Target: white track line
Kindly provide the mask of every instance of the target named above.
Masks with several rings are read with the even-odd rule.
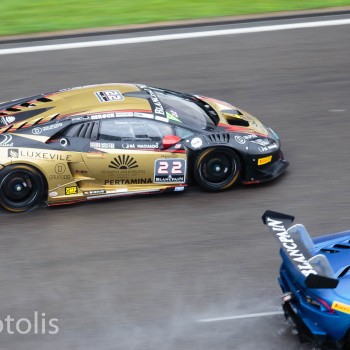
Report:
[[[186,39],[217,36],[242,34],[263,32],[287,30],[293,29],[310,28],[345,25],[350,24],[350,19],[341,19],[337,20],[333,20],[309,22],[275,25],[241,28],[217,30],[197,32],[182,33],[161,35],[116,39],[81,42],[47,45],[0,49],[0,55],[5,55],[23,53],[71,49],[94,47],[119,45],[140,43]]]
[[[273,312],[268,312],[256,313],[241,315],[232,316],[217,318],[211,318],[198,320],[198,322],[212,322],[221,321],[232,320],[250,318],[263,317],[277,315],[281,315],[284,313],[281,311],[271,311]]]

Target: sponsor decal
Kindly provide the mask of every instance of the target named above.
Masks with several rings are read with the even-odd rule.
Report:
[[[4,134],[0,134],[0,147],[13,147],[13,142],[11,142],[12,140],[12,135]]]
[[[235,137],[235,141],[239,143],[240,144],[245,144],[246,140],[243,136],[236,135]]]
[[[107,143],[101,142],[103,143],[97,142],[90,142],[90,147],[93,148],[110,149],[114,149],[115,147],[114,143],[109,143],[105,142]]]
[[[123,143],[122,146],[123,149],[155,149],[159,148],[159,143],[157,142],[153,143],[147,143],[149,144],[143,143],[140,144],[136,143]]]
[[[55,173],[58,174],[63,174],[66,170],[66,166],[62,163],[58,163],[55,167]]]
[[[87,174],[89,172],[86,170],[75,170],[75,173],[83,174]]]
[[[73,195],[78,193],[78,189],[77,186],[72,186],[70,187],[65,187],[65,195]]]
[[[138,165],[135,159],[132,157],[128,155],[118,155],[120,156],[116,157],[110,162],[109,167],[110,168],[121,170],[124,170],[136,168],[138,167]]]
[[[155,118],[154,117],[154,115],[150,113],[143,113],[139,112],[135,112],[133,113],[134,117],[144,118],[151,119]]]
[[[184,191],[184,188],[186,187],[182,186],[180,187],[175,187],[174,190],[175,192],[180,191]]]
[[[11,158],[19,158],[19,150],[17,149],[8,149],[8,157]]]
[[[250,141],[261,146],[266,146],[270,144],[270,141],[266,139],[258,139]]]
[[[52,180],[70,180],[71,178],[71,176],[69,175],[49,175],[49,179]]]
[[[15,148],[10,148],[12,149],[8,149],[8,157],[13,158],[33,158],[42,160],[63,161],[71,161],[71,155],[67,154],[58,154],[39,151],[24,150],[20,150]]]
[[[146,172],[145,170],[141,170],[136,168],[137,169],[124,169],[120,170],[116,169],[106,170],[101,170],[101,174],[103,174],[105,178],[109,177],[110,178],[118,179],[133,178],[138,178],[143,176]]]
[[[120,92],[121,91],[115,90],[108,90],[104,91],[100,91],[96,92],[95,93],[96,96],[100,102],[121,101],[125,99],[124,98]]]
[[[96,195],[105,194],[106,192],[107,191],[100,189],[102,190],[96,190],[84,191],[83,194],[86,195]]]
[[[331,308],[338,311],[348,314],[350,314],[350,305],[345,304],[338,301],[333,301]]]
[[[73,121],[79,121],[83,120],[87,118],[88,118],[90,117],[85,117],[79,116],[81,117],[74,117],[70,119]]]
[[[185,182],[185,178],[186,162],[184,159],[157,159],[155,162],[155,172],[154,183],[158,183]]]
[[[196,137],[192,139],[191,142],[191,146],[196,149],[201,147],[203,143],[203,141],[198,137]]]
[[[259,166],[262,165],[266,164],[270,162],[271,162],[272,158],[272,156],[267,156],[269,157],[259,158],[258,160],[258,164]]]
[[[58,193],[54,191],[52,192],[50,192],[49,195],[50,197],[54,197],[58,196]]]
[[[181,123],[181,121],[178,116],[177,112],[172,110],[168,110],[170,111],[166,111],[166,115],[169,120],[173,120],[177,122]]]
[[[254,134],[250,134],[243,136],[245,140],[249,140],[253,138],[254,138],[258,137]]]
[[[150,178],[143,178],[139,179],[117,179],[105,180],[105,185],[113,185],[113,186],[117,185],[136,184],[147,184],[152,183],[152,179]]]
[[[246,144],[244,143],[248,140],[250,140],[257,137],[255,134],[247,134],[249,135],[240,136],[242,135],[237,135],[235,136],[235,140],[236,142],[242,144]]]
[[[0,118],[0,122],[4,125],[6,126],[7,125],[14,123],[16,119],[15,118],[14,116],[4,116]]]
[[[282,221],[275,220],[268,217],[266,223],[274,232],[276,236],[279,240],[284,250],[289,256],[291,260],[295,263],[295,265],[300,271],[306,277],[311,274],[317,274],[317,272],[313,269],[312,265],[308,262],[304,255],[300,250],[295,242],[288,233]]]
[[[270,145],[265,147],[261,146],[258,148],[260,152],[264,152],[268,151],[272,149],[278,148],[277,144],[272,144]]]
[[[91,120],[95,120],[108,119],[122,117],[132,117],[133,115],[133,113],[131,112],[117,112],[113,113],[104,113],[91,115],[90,118]]]
[[[158,97],[153,90],[152,90],[148,88],[143,89],[148,92],[150,94],[151,100],[151,106],[153,111],[155,115],[155,119],[162,121],[168,122],[168,118],[165,117],[165,113],[164,108]]]
[[[40,127],[36,127],[32,129],[32,133],[35,135],[41,134],[43,132],[58,128],[62,126],[62,123],[56,123],[51,125]]]

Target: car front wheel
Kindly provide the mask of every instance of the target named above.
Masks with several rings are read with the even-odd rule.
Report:
[[[226,190],[232,186],[238,180],[241,169],[241,165],[239,157],[233,150],[226,148],[210,148],[203,151],[198,157],[195,163],[195,177],[198,185],[207,191],[214,192]]]
[[[7,210],[14,212],[21,212],[26,211],[36,206],[42,202],[44,193],[44,181],[39,171],[32,167],[25,165],[11,165],[4,168],[0,173],[0,204]]]

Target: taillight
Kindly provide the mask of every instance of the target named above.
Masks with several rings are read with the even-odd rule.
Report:
[[[309,295],[306,295],[305,298],[306,302],[311,305],[318,308],[321,311],[326,311],[332,314],[334,314],[334,311],[328,303],[324,300],[318,297],[314,297]]]

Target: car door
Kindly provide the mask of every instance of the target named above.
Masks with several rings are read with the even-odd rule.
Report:
[[[170,124],[148,119],[132,117],[134,118],[118,118],[101,120],[97,139],[90,142],[90,150],[83,155],[86,164],[95,179],[95,188],[108,192],[112,191],[129,192],[147,190],[186,182],[186,153],[169,149],[163,149],[163,138],[167,135],[174,135],[173,128]]]

